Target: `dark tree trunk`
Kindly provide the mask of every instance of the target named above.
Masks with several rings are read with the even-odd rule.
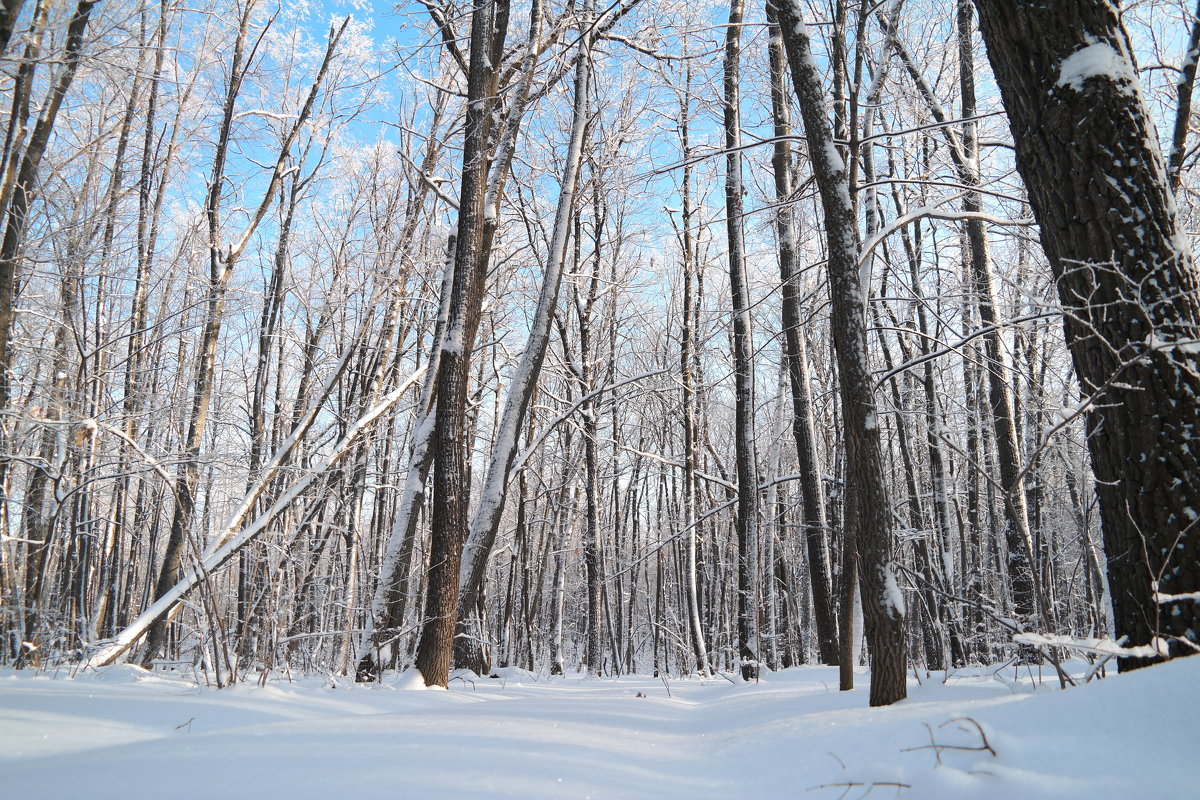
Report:
[[[434,482],[430,566],[423,627],[415,661],[427,685],[447,685],[455,626],[460,562],[467,531],[466,414],[471,350],[479,323],[488,261],[485,243],[485,201],[488,171],[488,145],[492,124],[499,64],[507,27],[507,0],[474,0],[471,30],[471,47],[457,238],[447,332],[440,358],[436,390],[437,402],[433,434]]]
[[[797,225],[791,203],[795,187],[792,164],[790,111],[786,91],[786,66],[781,34],[769,4],[767,10],[771,24],[769,45],[775,142],[772,161],[777,201],[780,205],[776,222],[778,242],[784,348],[789,374],[792,405],[792,428],[797,450],[805,536],[820,660],[826,664],[838,664],[837,615],[832,586],[824,492],[822,487],[813,416],[805,334],[800,318],[800,292],[797,259]]]
[[[890,704],[906,697],[906,648],[903,600],[894,574],[891,508],[886,489],[880,438],[866,336],[866,287],[861,284],[857,232],[846,166],[835,145],[829,121],[828,106],[813,57],[807,27],[794,5],[775,6],[806,133],[814,175],[821,197],[828,247],[828,268],[834,347],[836,351],[846,453],[847,534],[856,540],[866,636],[871,651],[871,706]]]
[[[738,551],[738,587],[737,620],[738,649],[743,680],[757,678],[758,548],[758,473],[755,446],[753,345],[743,235],[743,188],[740,143],[740,40],[744,0],[732,0],[727,30],[724,69],[724,123],[727,154],[725,191],[728,244],[728,261],[732,299],[733,355],[736,398],[735,417],[738,497],[736,527]]]
[[[1113,3],[1057,0],[1035,4],[977,0],[982,31],[1015,139],[1017,164],[1026,184],[1063,307],[1067,342],[1085,393],[1091,399],[1087,419],[1088,444],[1096,477],[1117,635],[1133,646],[1149,645],[1156,636],[1170,639],[1170,655],[1194,653],[1200,640],[1199,604],[1193,599],[1169,598],[1200,590],[1200,534],[1194,528],[1200,506],[1200,448],[1193,433],[1200,428],[1200,291],[1190,250],[1180,226],[1155,133],[1142,99],[1130,45]],[[1121,658],[1122,670],[1147,665],[1162,658],[1149,649],[1144,657]]]

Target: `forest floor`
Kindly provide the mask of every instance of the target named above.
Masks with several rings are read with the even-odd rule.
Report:
[[[910,675],[909,699],[888,708],[867,709],[866,673],[854,692],[838,692],[836,668],[801,667],[768,674],[758,683],[691,679],[543,677],[508,669],[501,679],[455,679],[449,690],[423,690],[411,675],[394,676],[380,685],[356,685],[345,679],[273,675],[266,688],[247,682],[217,691],[187,673],[149,673],[126,665],[78,675],[0,671],[0,798],[169,798],[361,798],[496,797],[527,798],[900,798],[906,800],[993,798],[1200,798],[1197,758],[1200,726],[1200,656],[1059,691],[1052,670],[1004,669]]]

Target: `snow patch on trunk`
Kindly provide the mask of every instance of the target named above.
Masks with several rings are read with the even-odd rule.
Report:
[[[1096,78],[1108,80],[1115,84],[1119,91],[1129,94],[1134,93],[1137,82],[1133,67],[1129,60],[1110,45],[1102,42],[1095,42],[1073,53],[1061,62],[1059,75],[1055,87],[1068,87],[1078,92],[1083,92],[1085,80]]]
[[[902,591],[899,586],[893,568],[888,564],[882,568],[885,592],[884,596],[887,604],[894,613],[894,617],[901,618],[906,614],[906,607]]]

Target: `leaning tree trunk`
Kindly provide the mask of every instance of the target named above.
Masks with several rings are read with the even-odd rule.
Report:
[[[796,219],[792,206],[794,181],[790,140],[791,132],[790,111],[785,86],[786,66],[781,33],[772,7],[768,5],[770,28],[769,50],[775,142],[772,161],[778,206],[776,220],[781,288],[781,311],[792,404],[792,428],[797,450],[804,526],[819,653],[822,663],[835,665],[839,660],[836,605],[833,596],[824,493],[822,487],[813,414],[805,332],[800,321],[800,297]]]
[[[1181,70],[1181,75],[1177,83],[1177,102],[1171,142],[1168,152],[1167,161],[1168,178],[1172,191],[1177,192],[1181,185],[1183,164],[1186,154],[1186,146],[1191,124],[1191,111],[1197,68],[1197,62],[1200,57],[1200,3],[1197,3],[1196,9],[1193,15],[1191,31]]]
[[[1200,508],[1200,362],[1200,285],[1188,243],[1181,227],[1153,125],[1143,100],[1130,45],[1114,3],[1052,0],[1038,4],[977,0],[981,27],[1015,140],[1017,165],[1026,184],[1063,307],[1066,339],[1087,398],[1087,437],[1096,480],[1117,635],[1133,646],[1153,645],[1119,660],[1121,670],[1200,650],[1200,531],[1195,530]]]
[[[828,270],[834,347],[836,351],[846,453],[847,498],[846,528],[856,537],[865,629],[871,656],[870,705],[887,705],[906,697],[905,605],[894,574],[891,508],[886,489],[881,445],[867,345],[865,309],[867,287],[861,283],[857,234],[847,169],[835,145],[830,126],[828,106],[812,52],[808,29],[795,3],[775,5],[804,124],[814,175],[821,197],[828,247]]]

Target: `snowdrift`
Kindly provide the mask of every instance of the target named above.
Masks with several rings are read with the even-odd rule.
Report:
[[[0,671],[0,798],[317,798],[532,797],[563,798],[897,797],[918,800],[985,798],[1140,798],[1168,800],[1200,797],[1195,769],[1200,723],[1200,661],[1198,656],[1060,691],[1050,675],[1012,668],[910,675],[910,699],[882,710],[866,708],[866,674],[855,692],[839,693],[834,668],[804,667],[768,674],[759,683],[626,677],[618,679],[545,678],[509,669],[502,678],[458,677],[449,690],[419,690],[410,676],[393,676],[381,685],[356,685],[344,679],[274,677],[265,688],[245,683],[219,691],[197,682],[193,673],[148,673],[127,665],[66,677]]]

